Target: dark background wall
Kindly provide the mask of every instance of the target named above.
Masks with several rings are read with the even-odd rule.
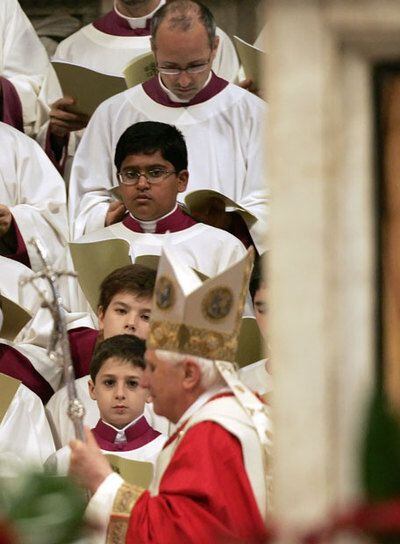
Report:
[[[217,24],[231,36],[235,34],[252,43],[256,38],[263,25],[263,0],[203,0],[205,4],[209,6],[216,18]],[[82,2],[75,0],[20,0],[20,4],[36,26],[43,18],[50,17],[55,18],[59,15],[70,15],[76,18],[81,25],[89,22],[101,14],[111,9],[113,4],[112,0],[89,0]]]

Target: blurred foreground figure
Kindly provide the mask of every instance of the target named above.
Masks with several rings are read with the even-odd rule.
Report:
[[[97,448],[93,436],[88,432],[88,442],[72,441],[71,474],[94,493],[87,513],[98,521],[108,518],[107,542],[149,543],[170,542],[201,543],[266,542],[265,524],[270,503],[270,423],[265,407],[238,379],[232,364],[236,351],[240,319],[248,286],[252,258],[250,253],[222,274],[203,283],[189,268],[180,263],[168,248],[160,259],[146,355],[147,365],[141,385],[149,389],[155,412],[168,418],[175,426],[175,431],[166,443],[158,458],[153,479],[148,491],[124,482],[110,467]]]

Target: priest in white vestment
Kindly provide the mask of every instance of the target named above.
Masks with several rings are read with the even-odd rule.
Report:
[[[257,97],[217,76],[211,69],[213,60],[217,54],[218,40],[210,29],[206,29],[199,15],[196,5],[186,8],[184,29],[175,21],[183,8],[179,0],[175,0],[162,7],[153,18],[153,32],[152,45],[156,58],[159,75],[106,101],[96,110],[89,123],[74,160],[71,175],[69,209],[73,239],[118,221],[123,217],[110,208],[111,197],[109,190],[117,185],[116,171],[113,167],[113,154],[117,141],[127,127],[138,121],[157,120],[177,126],[185,136],[188,148],[191,177],[189,191],[200,189],[213,189],[228,197],[253,215],[253,219],[238,213],[239,220],[244,221],[258,250],[263,251],[266,226],[267,191],[264,187],[265,168],[263,162],[263,121],[265,113],[265,103]],[[181,191],[180,198],[185,197],[185,191]]]
[[[36,251],[28,242],[33,237],[37,238],[46,250],[49,264],[54,262],[68,241],[68,233],[65,183],[37,143],[27,136],[6,124],[0,122],[0,254],[19,261],[36,271],[42,267]]]
[[[47,107],[38,98],[46,74],[49,68],[49,60],[46,52],[29,20],[21,8],[17,0],[1,0],[0,5],[0,104],[2,104],[0,120],[12,125],[30,135],[35,135],[47,117]]]
[[[97,72],[123,77],[123,70],[130,61],[150,51],[150,29],[151,19],[158,9],[165,4],[165,0],[146,0],[139,2],[133,2],[122,0],[115,0],[112,10],[100,18],[85,26],[61,42],[56,49],[53,59],[83,66]],[[69,102],[63,96],[57,81],[54,70],[50,69],[46,83],[51,88],[45,90],[43,99],[52,105],[50,113],[51,119],[49,134],[42,132],[40,139],[47,152],[54,160],[61,159],[62,167],[67,175],[70,161],[83,134],[82,129],[87,125],[87,117],[67,113]],[[213,63],[213,69],[219,76],[232,82],[236,79],[239,67],[237,55],[232,42],[223,30],[217,28],[216,33],[219,38],[218,50]]]

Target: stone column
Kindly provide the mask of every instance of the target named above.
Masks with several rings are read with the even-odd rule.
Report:
[[[373,196],[372,107],[369,59],[346,40],[346,32],[354,40],[352,25],[364,2],[358,2],[340,28],[335,27],[335,17],[342,14],[341,2],[309,0],[269,0],[267,7],[267,49],[269,53],[266,79],[268,88],[269,106],[266,148],[268,175],[272,190],[270,279],[271,309],[270,329],[274,379],[275,473],[275,510],[279,520],[286,526],[309,527],[327,515],[333,507],[347,502],[358,494],[358,437],[367,399],[373,379],[375,356],[374,291],[375,249]]]

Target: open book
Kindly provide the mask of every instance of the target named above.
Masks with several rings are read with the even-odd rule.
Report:
[[[265,64],[266,54],[261,50],[238,37],[234,35],[234,43],[246,77],[251,79],[254,83],[257,89],[261,89],[264,87],[263,74],[263,69]]]
[[[114,472],[118,473],[126,482],[136,485],[145,489],[149,488],[153,475],[153,467],[152,463],[143,461],[137,461],[110,454],[105,454]]]
[[[201,189],[189,192],[184,197],[184,203],[190,213],[193,213],[207,205],[207,201],[213,198],[221,199],[225,205],[226,211],[237,211],[242,215],[245,220],[255,221],[257,218],[252,213],[223,194],[215,190],[207,189]]]
[[[20,381],[16,379],[0,373],[0,389],[1,393],[0,398],[0,425],[21,383]]]
[[[83,113],[91,116],[97,107],[104,101],[114,95],[122,92],[128,88],[123,77],[101,73],[82,66],[63,61],[52,60],[52,65],[55,70],[64,95],[72,96],[76,100],[76,104],[70,107],[70,111]]]
[[[157,74],[157,70],[153,53],[150,51],[136,57],[126,65],[123,71],[127,87],[130,88],[134,86],[142,83]]]

